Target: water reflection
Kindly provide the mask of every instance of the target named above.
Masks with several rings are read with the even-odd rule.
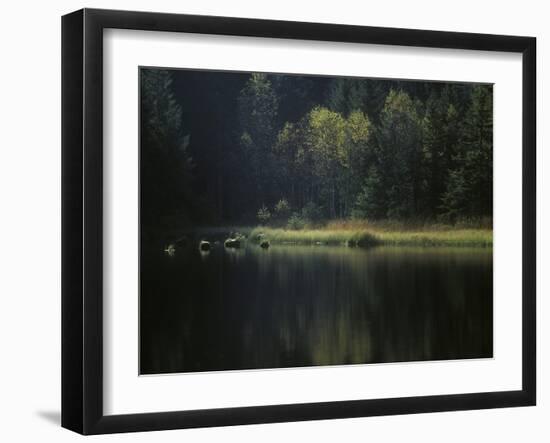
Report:
[[[423,249],[389,247],[369,249],[338,247],[273,246],[266,250],[253,246],[230,250],[218,244],[205,256],[193,248],[170,257],[160,252],[143,250],[141,266],[141,373],[156,373],[347,364],[488,357],[492,357],[492,249],[443,248]]]

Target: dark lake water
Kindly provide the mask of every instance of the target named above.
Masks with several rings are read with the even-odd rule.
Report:
[[[140,370],[142,374],[372,363],[493,357],[493,320],[492,249],[379,247],[368,249],[325,246],[287,246],[273,245],[266,251],[252,244],[241,250],[227,250],[220,244],[207,254],[190,247],[171,256],[158,249],[142,248],[140,308]]]

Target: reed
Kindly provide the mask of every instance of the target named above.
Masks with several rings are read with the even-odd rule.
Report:
[[[445,225],[419,226],[399,224],[336,221],[328,223],[325,227],[308,229],[294,230],[280,228],[260,227],[253,228],[249,233],[249,238],[255,242],[259,242],[264,237],[274,244],[327,245],[337,245],[360,246],[365,247],[379,245],[414,246],[457,246],[480,247],[491,247],[493,243],[492,229],[486,228],[456,228]]]

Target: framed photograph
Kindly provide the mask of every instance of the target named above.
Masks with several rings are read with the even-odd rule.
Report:
[[[84,9],[62,17],[62,223],[62,426],[83,434],[92,434],[536,405],[536,332],[535,38],[233,18]]]

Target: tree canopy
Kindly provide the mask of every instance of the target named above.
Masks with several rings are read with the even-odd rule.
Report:
[[[325,220],[338,218],[385,219],[429,219],[455,222],[461,219],[492,216],[492,85],[271,74],[175,70],[141,69],[141,190],[143,219],[156,224],[160,218],[178,215],[188,223],[249,223],[258,221],[258,214],[276,220],[309,217]]]

